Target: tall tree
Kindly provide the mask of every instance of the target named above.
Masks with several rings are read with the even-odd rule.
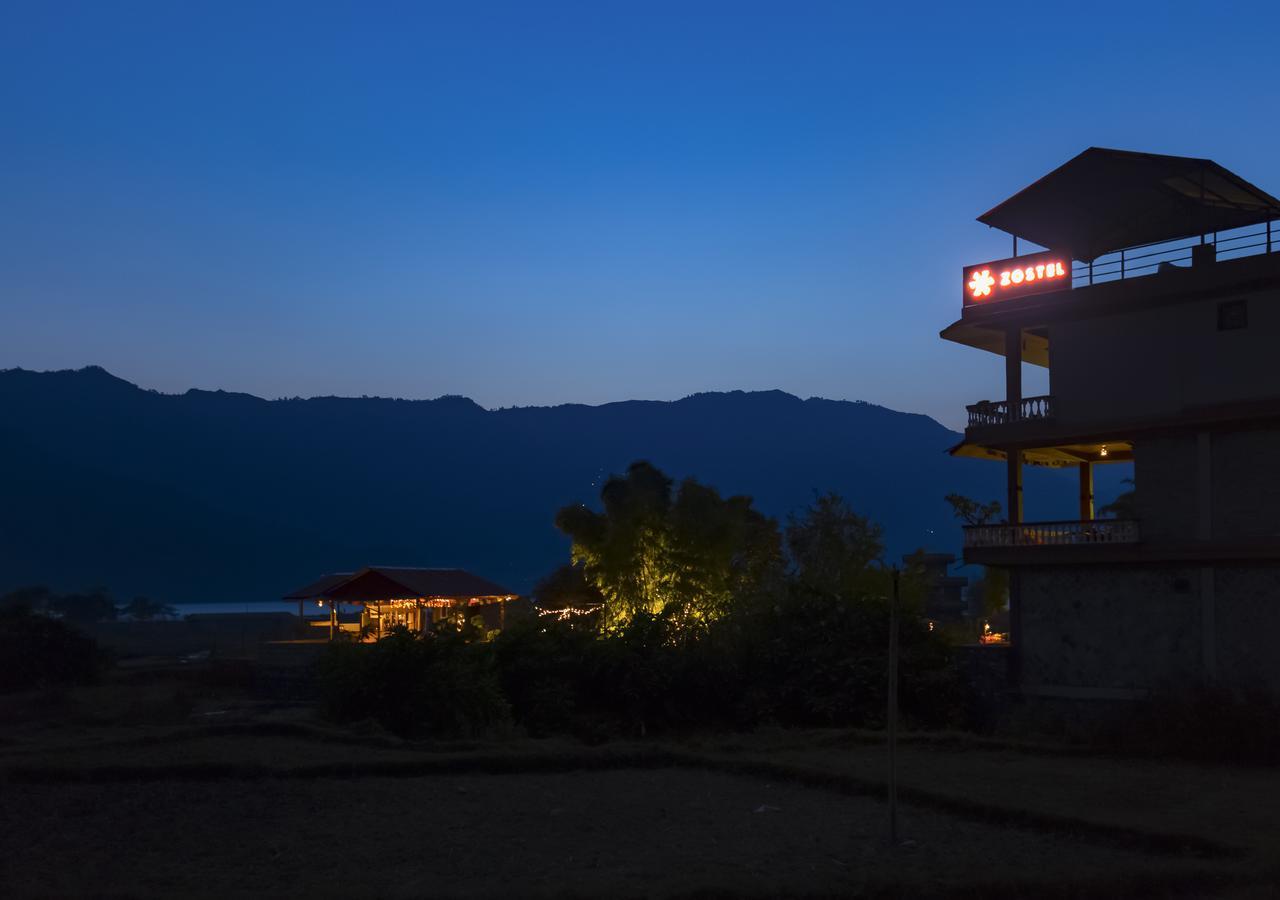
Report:
[[[648,462],[633,462],[625,476],[612,476],[601,490],[602,512],[579,505],[562,508],[555,524],[572,539],[572,558],[606,599],[602,625],[610,629],[627,623],[638,613],[678,612],[692,621],[707,621],[723,614],[734,599],[757,588],[781,567],[781,542],[776,523],[755,509],[749,496],[722,497],[713,489],[688,478],[673,491],[673,481]]]
[[[162,602],[153,600],[144,596],[135,596],[128,604],[122,607],[120,611],[136,620],[145,621],[158,617],[171,617],[177,614],[175,608]]]
[[[98,588],[82,594],[69,594],[56,597],[51,602],[52,609],[69,621],[81,623],[91,623],[104,620],[114,620],[117,615],[117,609],[109,593],[103,588]]]
[[[999,517],[1002,511],[1002,507],[999,501],[992,501],[985,504],[963,495],[954,493],[946,495],[945,500],[952,508],[954,515],[967,525],[974,526],[987,524]]]
[[[825,595],[853,598],[884,592],[884,578],[880,562],[885,551],[881,526],[856,513],[840,495],[833,493],[820,494],[800,516],[790,516],[786,530],[786,542],[797,582],[804,587]]]

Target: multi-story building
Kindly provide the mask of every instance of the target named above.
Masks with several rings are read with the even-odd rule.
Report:
[[[1007,470],[1006,522],[965,528],[965,562],[1005,568],[1009,573],[1013,680],[1026,695],[1126,698],[1207,681],[1280,691],[1280,251],[1280,201],[1212,161],[1091,148],[979,217],[979,221],[1013,236],[1013,257],[964,267],[962,316],[941,337],[1005,357],[1006,399],[970,405],[965,440],[952,453],[998,460]],[[1079,511],[1073,521],[1023,521],[1023,470],[1027,465],[1069,468],[1079,480]],[[1133,462],[1133,493],[1122,517],[1098,517],[1093,498],[1094,466],[1123,461]],[[1024,362],[1049,369],[1050,395],[1026,397],[1021,386]]]

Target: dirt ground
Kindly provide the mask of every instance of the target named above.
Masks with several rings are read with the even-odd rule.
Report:
[[[850,893],[888,884],[924,888],[1008,881],[1032,886],[1063,872],[1062,855],[1068,853],[1074,867],[1109,875],[1131,871],[1169,875],[1193,867],[1128,851],[907,808],[901,825],[911,842],[893,850],[884,844],[885,807],[875,800],[689,768],[566,773],[180,783],[11,786],[5,791],[3,845],[22,848],[23,863],[7,875],[7,895],[126,893],[143,896],[307,895],[446,896],[666,896],[703,890],[745,894]],[[996,873],[990,859],[995,847],[1003,861]]]
[[[883,786],[885,747],[871,736],[846,732],[772,732],[669,742],[620,743],[594,747],[514,736],[482,742],[405,743],[371,728],[334,730],[304,706],[268,705],[232,689],[195,689],[190,681],[113,684],[58,694],[0,698],[0,896],[389,896],[398,897],[932,896],[965,897],[1169,896],[1251,898],[1274,895],[1280,842],[1280,773],[1081,756],[978,742],[907,737],[902,748],[900,840],[889,844]]]

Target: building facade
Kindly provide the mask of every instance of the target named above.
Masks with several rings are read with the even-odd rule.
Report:
[[[964,268],[962,315],[941,337],[1003,356],[1007,398],[970,405],[965,439],[952,454],[988,458],[1005,466],[1007,521],[965,528],[965,562],[1005,568],[1010,573],[1011,677],[1023,694],[1083,698],[1128,698],[1205,683],[1280,691],[1280,485],[1280,254],[1280,201],[1211,161],[1091,148],[978,219],[1013,236],[1013,257]],[[1024,522],[1022,514],[1023,469],[1029,465],[1070,469],[1078,478],[1078,516],[1065,522]],[[1132,461],[1133,492],[1113,515],[1100,517],[1092,495],[1095,466]],[[1048,368],[1050,394],[1023,396],[1023,364]],[[1019,241],[1048,248],[1019,256]]]

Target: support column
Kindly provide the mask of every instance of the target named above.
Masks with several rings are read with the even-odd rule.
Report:
[[[1022,392],[1021,378],[1022,354],[1022,332],[1020,327],[1008,329],[1005,333],[1006,395],[1007,423],[1020,419]],[[1007,484],[1008,518],[1010,524],[1020,524],[1023,520],[1022,451],[1009,448],[1007,452]]]
[[[1023,520],[1023,453],[1020,449],[1008,448],[1007,453],[1007,511],[1008,522],[1014,525],[1021,524]]]
[[[1020,418],[1022,394],[1022,333],[1020,328],[1013,328],[1005,332],[1006,398],[1008,421],[1014,421]]]
[[[1094,481],[1092,463],[1087,461],[1079,464],[1079,521],[1091,521],[1095,518],[1094,505]]]

